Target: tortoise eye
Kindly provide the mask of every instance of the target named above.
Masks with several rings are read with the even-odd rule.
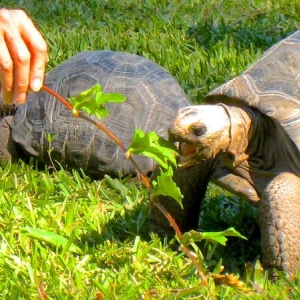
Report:
[[[192,127],[192,131],[195,135],[199,137],[199,136],[203,135],[206,131],[206,127],[204,126],[198,125],[196,125]]]

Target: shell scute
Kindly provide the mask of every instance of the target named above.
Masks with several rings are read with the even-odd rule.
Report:
[[[204,100],[207,103],[215,103],[222,102],[228,105],[255,107],[263,113],[275,119],[280,123],[300,150],[300,79],[300,30],[293,34],[272,47],[252,66],[241,75],[222,85],[211,92],[207,96]]]
[[[130,143],[135,129],[139,128],[145,131],[154,131],[163,136],[167,137],[167,130],[178,109],[191,104],[182,89],[168,71],[155,63],[136,55],[109,51],[97,51],[93,52],[84,52],[77,55],[55,68],[47,74],[46,85],[55,90],[64,97],[74,96],[98,83],[102,85],[103,91],[107,93],[121,93],[128,99],[123,103],[108,103],[107,107],[110,113],[109,117],[105,117],[100,121],[121,139],[126,148]],[[14,116],[12,136],[26,154],[36,157],[42,163],[49,162],[48,150],[52,147],[52,159],[57,160],[63,165],[75,168],[81,168],[91,175],[101,176],[106,173],[117,174],[119,170],[122,175],[136,172],[113,141],[97,128],[83,120],[73,117],[71,112],[49,94],[42,91],[38,93],[30,93],[27,103],[18,108]],[[137,156],[137,161],[145,172],[153,170],[154,164],[150,159]],[[49,133],[55,138],[50,146],[47,139]]]

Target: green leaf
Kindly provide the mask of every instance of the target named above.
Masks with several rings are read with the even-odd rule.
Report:
[[[168,163],[170,163],[174,166],[176,166],[176,157],[178,154],[176,147],[170,142],[163,138],[158,136],[155,132],[148,132],[146,135],[141,129],[137,129],[134,134],[131,145],[128,148],[126,155],[130,156],[131,154],[135,154],[144,155],[148,157],[153,158],[163,169],[168,169]]]
[[[96,85],[89,89],[82,92],[75,97],[70,97],[69,100],[72,103],[74,111],[83,110],[89,115],[95,114],[100,120],[103,116],[108,116],[109,112],[105,106],[106,103],[111,102],[123,102],[127,99],[123,95],[116,93],[103,93],[102,88],[100,84],[96,84]]]
[[[181,242],[182,244],[187,245],[194,242],[199,242],[203,240],[207,240],[209,241],[216,242],[224,246],[226,245],[227,239],[226,237],[230,236],[237,237],[244,239],[248,239],[246,237],[242,235],[237,231],[233,228],[231,227],[224,231],[218,232],[201,232],[193,231],[193,230],[183,234],[183,236]]]
[[[169,166],[168,170],[164,172],[161,171],[160,175],[155,178],[157,179],[152,181],[152,193],[151,197],[155,198],[156,197],[160,195],[168,196],[171,197],[176,200],[177,203],[183,208],[182,202],[183,196],[180,190],[175,183],[172,178],[173,174],[173,171],[171,166]]]
[[[52,232],[46,230],[35,228],[27,227],[23,227],[25,228],[21,228],[20,232],[25,235],[29,237],[46,243],[58,248],[63,248],[69,243],[68,239],[62,236]],[[79,247],[72,243],[70,243],[69,248],[70,251],[79,254],[83,253]]]

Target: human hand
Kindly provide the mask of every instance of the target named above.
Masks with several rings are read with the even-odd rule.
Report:
[[[24,103],[26,100],[28,89],[35,91],[39,91],[43,84],[47,54],[47,44],[42,36],[26,13],[22,10],[10,10],[2,8],[0,11],[0,89],[2,85],[2,98],[4,103],[11,103],[14,101],[17,103]]]

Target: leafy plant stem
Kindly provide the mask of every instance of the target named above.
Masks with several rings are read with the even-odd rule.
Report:
[[[151,187],[149,178],[145,175],[143,173],[131,155],[126,155],[126,149],[121,140],[102,124],[92,119],[87,116],[83,115],[78,111],[74,109],[72,105],[65,99],[60,95],[47,86],[43,85],[41,88],[56,98],[67,108],[73,112],[74,117],[78,117],[92,124],[101,130],[109,136],[121,149],[124,152],[125,156],[133,165],[135,167],[138,174],[141,178],[146,186],[151,195]],[[172,226],[180,242],[182,238],[182,234],[175,220],[161,204],[156,200],[152,196],[152,200],[157,207],[162,213]],[[205,284],[207,280],[205,276],[201,269],[201,268],[196,259],[189,249],[182,244],[181,243],[181,248],[184,253],[191,259],[196,268],[200,278]]]
[[[42,89],[50,94],[56,98],[65,106],[69,109],[72,110],[73,108],[71,104],[69,102],[56,92],[50,88],[44,85],[43,84]]]
[[[178,237],[180,239],[182,238],[182,234],[175,220],[170,214],[156,199],[157,198],[152,198],[151,200],[161,212],[166,218],[170,223]]]
[[[203,283],[204,284],[208,283],[207,282],[207,279],[203,272],[202,271],[200,266],[196,258],[190,250],[185,246],[181,244],[180,248],[185,254],[188,258],[190,258],[194,265],[197,270],[199,276]]]
[[[155,198],[151,199],[152,200],[154,204],[161,212],[170,223],[174,230],[180,242],[182,239],[182,234],[180,229],[174,218],[171,215]],[[181,244],[180,248],[185,254],[188,258],[190,258],[194,265],[197,270],[198,274],[200,278],[203,282],[205,284],[207,283],[207,279],[203,272],[202,271],[200,266],[196,258],[192,253],[185,245]]]
[[[125,154],[125,157],[132,163],[141,179],[142,179],[144,183],[149,190],[150,186],[150,183],[149,178],[145,175],[144,175],[139,166],[135,161],[133,157],[131,156],[126,155],[126,149],[122,142],[118,137],[102,124],[82,114],[78,111],[76,110],[74,114],[73,106],[65,99],[59,94],[50,88],[44,85],[43,84],[42,89],[50,94],[60,101],[64,106],[73,112],[74,117],[78,117],[92,124],[101,130],[111,138],[120,148]]]
[[[84,115],[83,115],[79,112],[77,112],[76,116],[80,118],[89,122],[94,125],[108,135],[120,148],[124,153],[126,153],[126,149],[123,144],[118,137],[114,134],[102,124]]]

